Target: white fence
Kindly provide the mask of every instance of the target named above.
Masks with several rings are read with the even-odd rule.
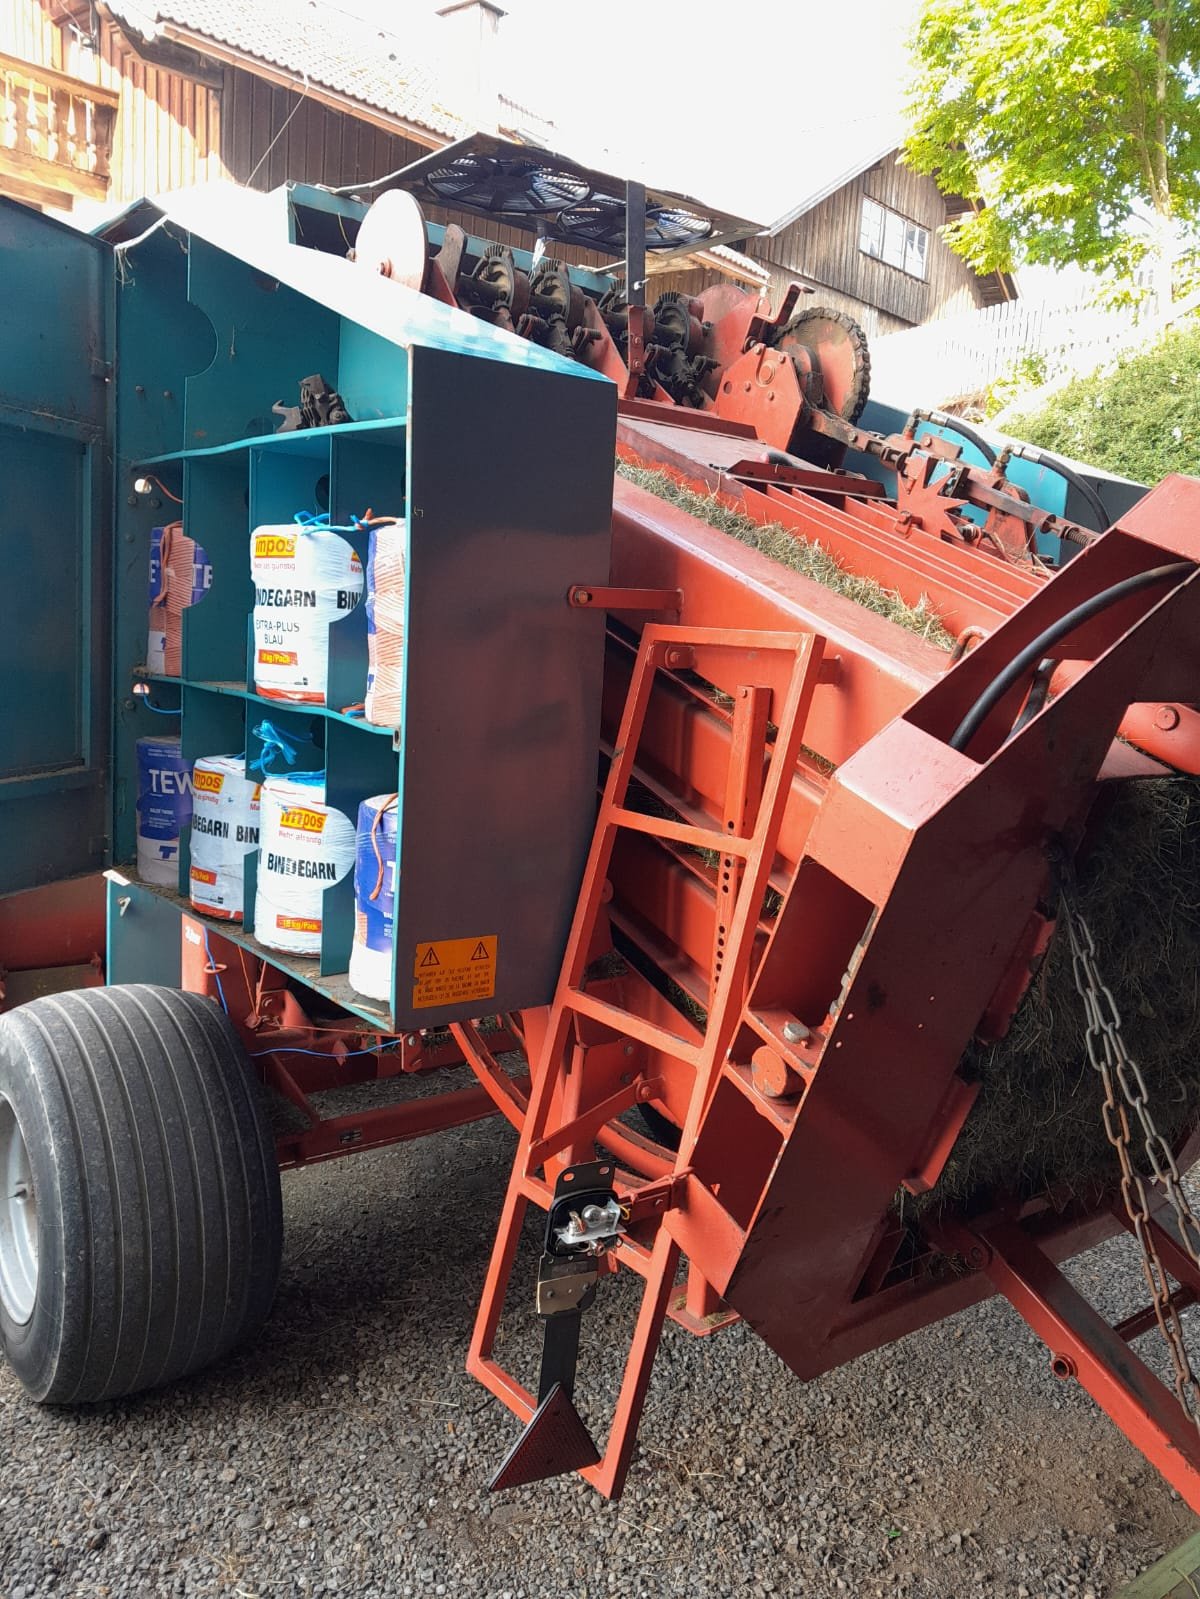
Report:
[[[1089,306],[1045,305],[1018,300],[956,316],[871,340],[873,397],[903,406],[919,395],[923,405],[943,405],[960,397],[979,394],[998,380],[1013,377],[1024,358],[1039,358],[1028,375],[1030,386],[1091,371],[1123,349],[1151,338],[1164,324],[1153,314],[1132,309],[1104,310]]]

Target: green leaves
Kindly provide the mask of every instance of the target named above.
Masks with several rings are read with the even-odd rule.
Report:
[[[1049,398],[1038,410],[1019,415],[1005,413],[1004,433],[1151,485],[1170,472],[1200,473],[1200,326],[1193,322],[1169,333],[1150,346],[1121,358],[1112,371],[1077,379]]]
[[[908,165],[936,176],[941,188],[985,206],[947,227],[947,242],[979,271],[1009,270],[1025,262],[1115,267],[1129,248],[1131,221],[1138,212],[1190,226],[1200,214],[1200,0],[925,0],[910,44],[916,73],[908,101],[912,130],[904,151]]]

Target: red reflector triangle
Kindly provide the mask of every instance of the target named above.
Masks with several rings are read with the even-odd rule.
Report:
[[[559,1384],[555,1384],[542,1402],[488,1485],[492,1491],[511,1488],[580,1469],[598,1462],[600,1455],[573,1403]]]

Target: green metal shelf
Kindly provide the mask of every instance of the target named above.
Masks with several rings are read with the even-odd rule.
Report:
[[[134,467],[150,467],[180,463],[187,461],[234,455],[255,448],[264,448],[303,455],[320,454],[320,447],[332,439],[367,434],[393,433],[403,436],[406,426],[405,420],[396,418],[373,419],[281,433],[248,436],[222,445],[192,448],[144,458],[133,462]]]
[[[195,908],[187,897],[162,886],[146,882],[131,865],[124,864],[114,868],[115,872],[144,891],[174,906],[183,914],[193,917],[207,929],[295,978],[359,1017],[373,1030],[393,1031],[393,1016],[389,1005],[368,999],[351,987],[346,973],[320,975],[319,961],[286,953],[269,947],[245,931],[241,923],[206,916]]]
[[[338,721],[371,734],[387,737],[398,747],[400,729],[368,723],[361,717],[356,717],[330,707],[314,704],[269,698],[250,690],[244,680],[214,681],[196,680],[151,672],[141,667],[135,669],[135,680],[159,683],[237,698],[270,711],[312,715],[323,719]]]

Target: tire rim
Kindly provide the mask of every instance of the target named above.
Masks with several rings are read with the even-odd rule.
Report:
[[[9,1318],[19,1325],[27,1323],[33,1314],[38,1282],[38,1228],[37,1205],[28,1150],[13,1108],[6,1098],[0,1095],[0,1304]]]

